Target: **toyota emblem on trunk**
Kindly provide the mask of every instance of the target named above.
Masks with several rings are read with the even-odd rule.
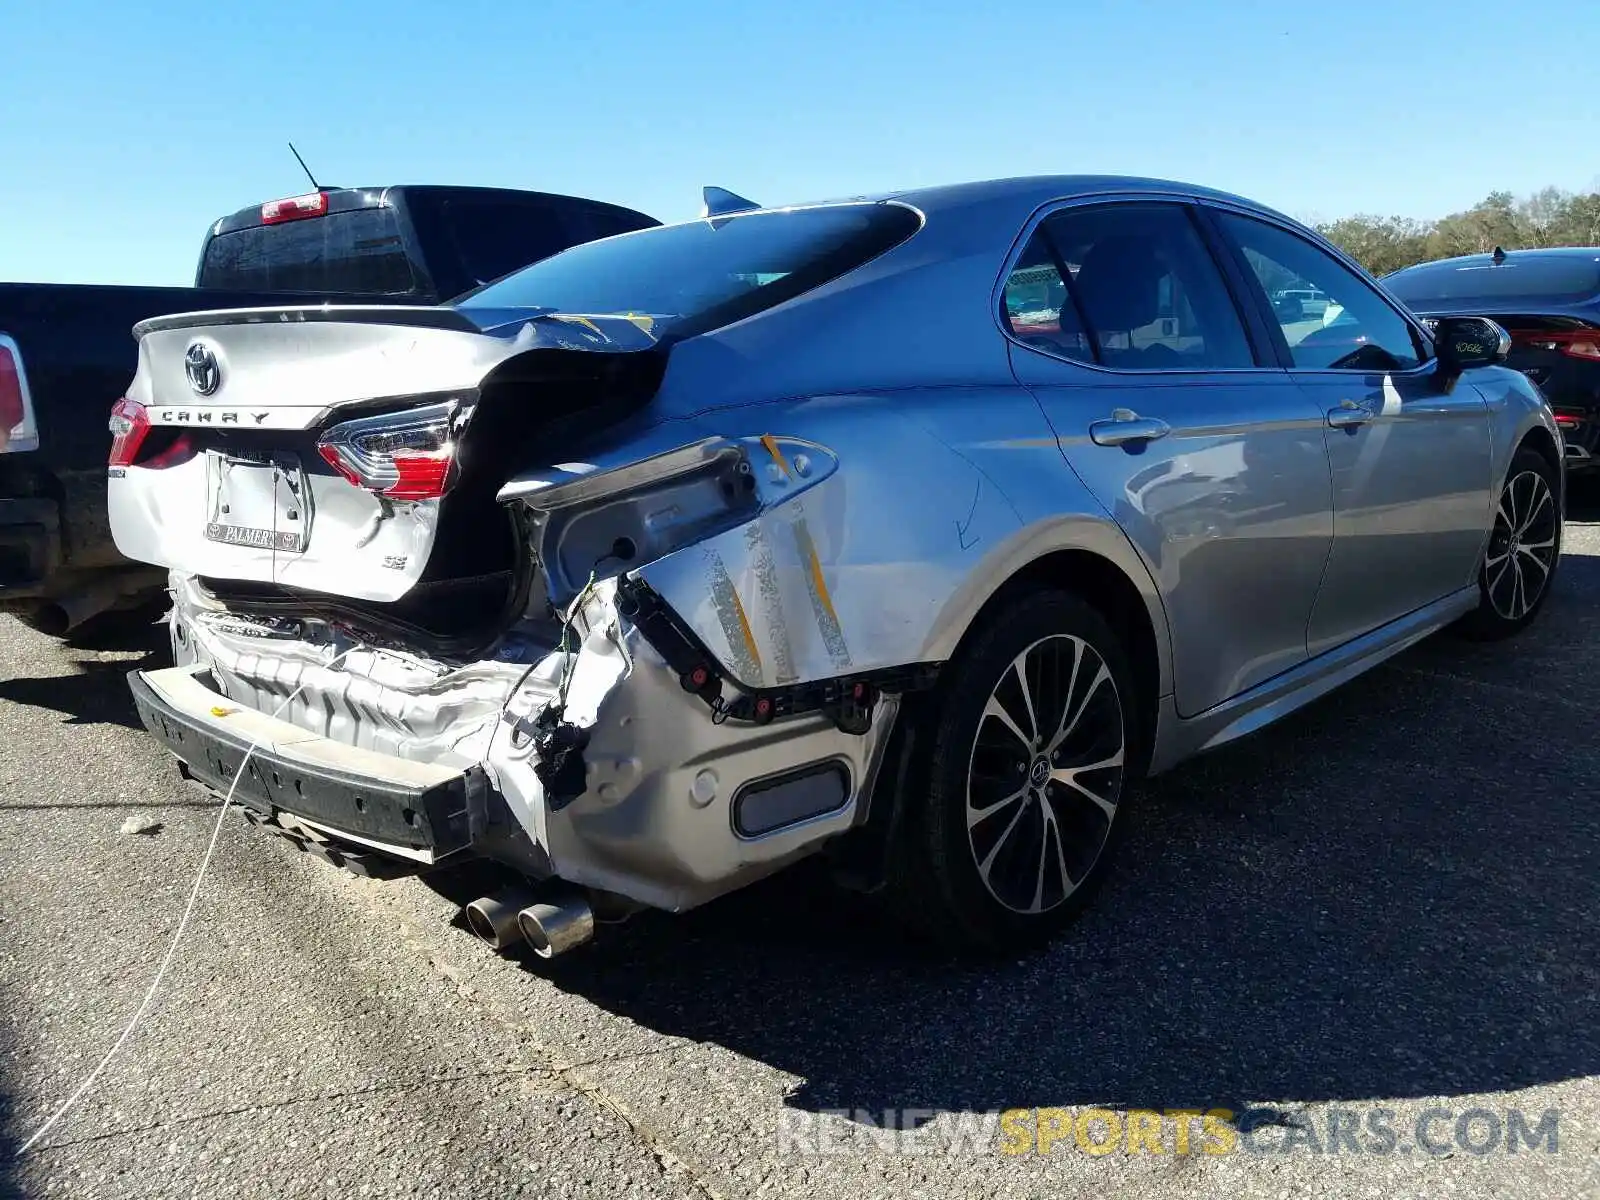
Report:
[[[185,372],[191,388],[200,396],[209,396],[217,390],[221,382],[221,368],[215,352],[204,343],[194,342],[189,345],[184,358]]]

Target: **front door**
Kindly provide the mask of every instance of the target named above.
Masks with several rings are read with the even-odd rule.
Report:
[[[1125,532],[1160,586],[1171,631],[1177,708],[1185,716],[1201,712],[1306,660],[1306,628],[1333,539],[1329,472],[1319,407],[1253,342],[1188,204],[1132,200],[1061,207],[1039,223],[1009,275],[1003,303],[1017,378],[1040,399],[1068,463]]]
[[[1325,579],[1307,633],[1312,654],[1328,650],[1474,583],[1493,504],[1491,420],[1483,396],[1465,379],[1444,388],[1432,363],[1427,339],[1378,291],[1324,249],[1283,226],[1221,210],[1214,217],[1258,283],[1294,380],[1323,414],[1334,485],[1335,539]],[[1292,295],[1312,288],[1329,297],[1324,311],[1308,314]]]

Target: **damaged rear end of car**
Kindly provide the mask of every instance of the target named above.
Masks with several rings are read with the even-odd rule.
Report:
[[[487,304],[435,309],[317,308],[190,314],[141,324],[139,373],[112,415],[110,514],[119,550],[170,569],[172,667],[129,677],[141,719],[199,784],[234,797],[252,820],[345,867],[380,875],[488,858],[527,882],[468,908],[472,926],[498,948],[527,940],[539,954],[556,954],[590,937],[595,920],[641,907],[685,910],[772,871],[852,827],[887,742],[904,670],[858,670],[829,652],[827,584],[795,521],[839,480],[827,447],[766,432],[735,437],[655,406],[675,347],[693,329],[680,312],[579,312]],[[819,622],[800,650],[761,647],[772,627],[732,589],[719,543],[733,537],[767,604],[802,608]],[[834,275],[886,240],[875,226],[864,244],[829,245]]]

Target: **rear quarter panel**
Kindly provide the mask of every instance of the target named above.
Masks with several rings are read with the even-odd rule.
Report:
[[[1553,439],[1559,453],[1563,445],[1561,432],[1548,402],[1537,386],[1521,373],[1506,367],[1493,367],[1470,372],[1462,381],[1476,388],[1484,398],[1489,410],[1494,447],[1493,464],[1493,483],[1487,519],[1491,525],[1493,509],[1516,451],[1534,430],[1543,430]]]
[[[1153,607],[1154,625],[1162,629],[1158,600],[1126,540],[1069,471],[1035,401],[1018,387],[922,388],[818,397],[738,412],[736,429],[726,413],[718,431],[726,435],[814,442],[838,467],[812,487],[795,478],[795,463],[755,454],[766,510],[749,524],[646,565],[639,574],[678,612],[730,673],[747,687],[772,687],[949,658],[984,604],[1012,575],[1045,554],[1065,548],[1090,549],[1129,571]],[[787,498],[785,476],[801,486]]]
[[[689,416],[726,437],[770,435],[814,440],[838,458],[838,472],[794,499],[777,504],[753,524],[645,567],[642,574],[680,612],[742,683],[765,686],[949,658],[987,599],[1028,562],[1061,548],[1089,549],[1118,564],[1146,597],[1162,649],[1162,687],[1168,687],[1164,620],[1154,589],[1127,540],[1072,473],[1038,404],[1017,382],[993,312],[994,290],[1007,252],[1033,205],[979,199],[941,208],[906,243],[835,281],[773,310],[674,347],[656,411]]]

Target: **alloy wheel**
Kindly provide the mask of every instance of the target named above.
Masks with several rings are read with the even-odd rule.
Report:
[[[1088,641],[1063,633],[1041,639],[1022,652],[1002,674],[983,710],[969,762],[966,810],[969,844],[982,882],[994,899],[1015,913],[1040,914],[1061,905],[1088,875],[1107,843],[1123,787],[1126,737],[1121,697],[1107,663]]]
[[[1519,621],[1537,604],[1551,576],[1557,552],[1558,515],[1556,502],[1546,479],[1538,471],[1523,470],[1507,483],[1499,502],[1484,568],[1484,585],[1489,600],[1497,615],[1508,621]]]

